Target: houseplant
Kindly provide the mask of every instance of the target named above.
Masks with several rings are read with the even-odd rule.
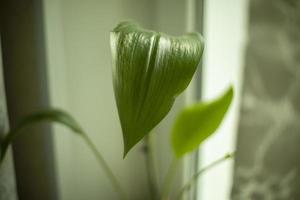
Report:
[[[189,84],[196,70],[202,56],[204,45],[201,35],[197,33],[191,33],[177,37],[158,32],[143,29],[131,22],[121,22],[111,33],[111,44],[113,67],[113,80],[116,102],[122,129],[124,145],[124,158],[133,147],[144,138],[147,144],[148,138],[152,129],[160,123],[170,110],[177,96],[184,91]],[[174,163],[188,153],[193,151],[218,128],[233,98],[233,87],[229,88],[225,93],[216,99],[209,102],[200,102],[183,109],[177,116],[170,134],[170,141],[174,154]],[[22,133],[25,128],[35,123],[48,121],[60,123],[70,128],[73,132],[82,137],[94,154],[109,178],[116,191],[121,199],[127,199],[126,192],[123,191],[122,187],[93,142],[74,118],[64,111],[59,109],[50,109],[28,115],[1,140],[1,160],[3,160],[8,147],[18,135]],[[170,189],[173,179],[172,169],[168,174],[163,188],[159,190],[156,185],[151,172],[153,164],[151,158],[152,146],[148,144],[147,148],[149,183],[151,199],[169,199]],[[182,188],[174,198],[180,199],[183,194],[203,171],[232,156],[232,154],[227,154],[195,175],[189,183]]]

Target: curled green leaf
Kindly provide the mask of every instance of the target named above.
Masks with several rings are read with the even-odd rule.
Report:
[[[84,133],[83,132],[81,128],[74,118],[66,112],[58,109],[50,109],[48,110],[40,111],[29,115],[23,118],[16,126],[16,127],[7,133],[1,142],[0,155],[0,164],[3,159],[9,146],[18,135],[21,134],[23,129],[41,122],[55,122],[64,125],[69,128],[74,132],[80,134]]]
[[[221,123],[231,103],[233,96],[233,87],[230,87],[223,95],[216,99],[212,101],[208,102],[201,102],[191,106],[187,108],[180,112],[176,119],[172,130],[171,137],[171,141],[173,150],[177,158],[181,158],[184,154],[194,150],[207,138],[215,132]]]
[[[181,36],[176,37],[167,35],[163,33],[142,29],[138,25],[128,22],[122,22],[111,33],[111,46],[113,62],[113,81],[116,101],[123,134],[124,144],[124,157],[128,151],[157,125],[167,114],[170,110],[176,97],[187,87],[190,82],[200,60],[202,55],[204,45],[201,35],[197,33],[191,33]]]

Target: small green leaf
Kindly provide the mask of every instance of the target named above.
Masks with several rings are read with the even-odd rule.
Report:
[[[61,110],[57,109],[50,109],[48,110],[42,111],[35,113],[29,115],[25,117],[18,123],[16,127],[7,133],[1,142],[0,163],[1,163],[9,146],[17,136],[23,132],[22,130],[28,127],[37,123],[44,122],[56,122],[66,126],[76,133],[81,134],[83,133],[82,129],[72,116],[71,116],[67,113]]]
[[[201,35],[197,33],[191,33],[181,36],[176,37],[167,35],[162,33],[143,29],[137,25],[129,22],[122,22],[111,33],[111,45],[113,65],[113,81],[116,101],[123,134],[124,144],[124,157],[133,146],[137,143],[157,125],[167,114],[170,110],[176,97],[188,86],[196,69],[202,55],[203,49],[203,41]]]
[[[215,132],[221,123],[231,103],[233,96],[233,89],[234,88],[230,87],[225,94],[218,98],[210,102],[201,102],[185,109],[180,113],[176,119],[175,123],[172,130],[171,137],[171,141],[173,149],[177,158],[182,157],[186,153],[194,150],[207,138]]]

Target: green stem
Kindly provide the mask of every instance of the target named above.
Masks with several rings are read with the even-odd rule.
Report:
[[[107,175],[116,191],[119,195],[121,199],[127,199],[126,193],[122,189],[118,181],[105,161],[102,155],[98,151],[96,147],[86,133],[82,129],[78,122],[69,114],[62,110],[53,108],[49,109],[30,114],[25,117],[17,124],[15,128],[8,132],[4,137],[5,138],[1,138],[0,145],[0,165],[1,165],[9,145],[13,143],[14,139],[19,135],[26,132],[22,130],[30,126],[43,122],[54,122],[65,126],[72,130],[76,135],[80,135],[82,137],[96,157],[101,166]]]
[[[156,164],[154,155],[153,150],[153,146],[149,135],[148,134],[145,138],[146,147],[145,150],[146,165],[147,171],[149,190],[151,198],[151,200],[159,199],[158,198],[159,194],[158,193],[156,177]]]
[[[87,134],[83,132],[81,135],[84,140],[97,159],[104,171],[107,175],[113,186],[115,190],[118,194],[120,198],[121,199],[126,200],[128,199],[126,194],[123,190],[120,183],[119,182],[111,170],[101,154],[97,149],[95,145],[94,145],[92,141]]]
[[[181,198],[185,191],[189,190],[193,184],[197,181],[200,176],[201,175],[208,170],[229,159],[233,157],[235,153],[233,152],[234,153],[229,153],[220,158],[203,168],[195,174],[192,177],[181,189],[176,196],[175,199],[181,199]]]
[[[173,158],[168,169],[164,182],[163,186],[162,195],[162,200],[167,200],[169,196],[173,181],[176,175],[176,173],[178,165],[178,161],[177,159],[173,157]]]

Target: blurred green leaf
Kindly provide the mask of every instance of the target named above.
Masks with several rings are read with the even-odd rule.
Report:
[[[167,114],[171,108],[175,99],[189,84],[196,69],[202,55],[204,45],[201,35],[197,33],[191,33],[181,36],[176,37],[167,35],[163,33],[142,29],[138,25],[128,22],[122,22],[111,33],[111,44],[113,63],[113,79],[115,95],[120,120],[123,133],[124,145],[124,157],[133,146],[137,143],[157,125]]]
[[[186,153],[194,150],[207,138],[214,133],[221,123],[231,103],[233,96],[233,87],[230,87],[222,96],[210,102],[201,102],[185,109],[177,116],[175,123],[172,130],[171,137],[171,141],[173,149],[177,158],[182,157]]]
[[[31,114],[25,117],[19,122],[15,128],[8,132],[5,136],[1,141],[1,143],[0,162],[2,161],[9,146],[18,135],[23,133],[23,131],[22,130],[37,123],[44,122],[56,122],[66,126],[76,133],[80,134],[84,133],[83,132],[81,128],[74,118],[67,113],[67,112],[57,109],[50,109],[48,110],[42,111]]]

